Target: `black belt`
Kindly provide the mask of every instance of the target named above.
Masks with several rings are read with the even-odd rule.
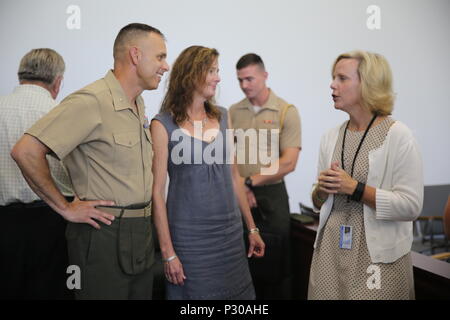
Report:
[[[284,185],[285,184],[284,180],[282,181],[271,184],[267,184],[259,186],[252,186],[252,190],[256,190],[273,189],[279,188],[279,187]]]
[[[147,207],[151,204],[151,199],[150,201],[142,203],[133,204],[126,206],[96,206],[99,207],[110,208],[121,209],[132,210],[143,209]]]
[[[143,217],[147,217],[151,215],[151,201],[147,201],[149,202],[127,205],[129,206],[96,206],[97,209],[102,211],[113,215],[119,218],[130,218]]]

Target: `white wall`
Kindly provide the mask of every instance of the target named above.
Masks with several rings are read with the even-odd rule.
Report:
[[[236,80],[234,66],[240,56],[249,52],[256,52],[262,56],[269,72],[269,85],[279,95],[297,106],[301,114],[303,127],[303,149],[296,171],[287,178],[292,212],[298,211],[298,201],[310,204],[309,191],[315,178],[319,138],[325,131],[346,119],[345,113],[334,110],[330,95],[330,67],[337,54],[354,49],[372,50],[386,56],[392,67],[397,98],[393,116],[407,124],[414,132],[422,148],[425,168],[425,184],[450,184],[449,160],[450,156],[450,107],[450,0],[317,0],[313,1],[285,0],[272,1],[262,0],[237,0],[217,1],[197,0],[183,1],[167,0],[161,1],[145,0],[111,1],[41,0],[37,1],[1,0],[0,5],[0,37],[2,45],[0,64],[0,94],[8,94],[17,84],[16,72],[21,57],[33,47],[50,47],[61,53],[66,61],[67,69],[60,99],[79,88],[103,76],[112,65],[112,44],[119,29],[130,22],[143,22],[159,28],[167,37],[168,60],[171,64],[184,47],[196,44],[217,48],[221,52],[220,64],[222,81],[217,101],[227,107],[243,97]],[[165,85],[156,90],[144,94],[148,116],[152,117],[159,108]],[[371,5],[377,5],[381,10],[381,30],[369,30],[366,23],[370,15],[365,10]],[[71,15],[65,12],[70,5],[77,5],[81,11],[81,29],[68,30],[66,23]]]

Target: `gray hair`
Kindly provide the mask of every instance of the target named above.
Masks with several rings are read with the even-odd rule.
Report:
[[[19,81],[27,80],[28,81],[40,81],[49,85],[53,84],[53,83],[58,76],[62,76],[65,70],[65,64],[63,58],[54,50],[46,48],[40,48],[38,49],[34,49],[27,53],[21,60],[18,72]]]

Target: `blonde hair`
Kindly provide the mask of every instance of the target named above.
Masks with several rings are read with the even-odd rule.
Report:
[[[39,81],[49,85],[53,84],[53,83],[58,76],[62,76],[65,70],[65,64],[63,58],[55,50],[46,48],[41,48],[37,49],[34,49],[29,52],[22,58],[19,66],[18,75],[19,81]]]
[[[392,87],[392,73],[389,65],[386,59],[382,55],[375,53],[359,50],[340,54],[335,61],[332,68],[332,74],[333,74],[337,63],[343,59],[355,59],[359,62],[357,71],[361,82],[361,95],[362,105],[370,110],[374,114],[382,116],[393,114],[392,113],[395,96]]]

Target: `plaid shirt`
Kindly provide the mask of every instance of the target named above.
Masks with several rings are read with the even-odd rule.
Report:
[[[36,85],[18,85],[12,94],[0,97],[0,205],[4,206],[9,204],[18,202],[27,203],[40,199],[32,190],[24,179],[20,170],[10,155],[12,148],[28,128],[32,126],[36,121],[48,112],[56,105],[56,101],[52,98],[50,94],[46,89]],[[68,175],[60,161],[48,155],[52,176],[61,192],[66,196],[72,196],[71,185]]]

